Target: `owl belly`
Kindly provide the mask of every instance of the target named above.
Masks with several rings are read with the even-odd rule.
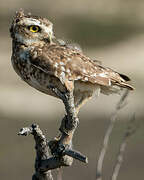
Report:
[[[91,96],[97,96],[95,97],[99,96],[100,90],[100,86],[97,84],[98,85],[94,84],[93,84],[89,82],[83,82],[79,80],[77,81],[75,81],[74,95],[75,105],[77,113],[78,113],[80,108],[91,98],[93,97]]]
[[[36,89],[41,92],[46,94],[49,95],[56,97],[56,96],[51,90],[51,88],[50,90],[48,86],[50,85],[49,80],[50,82],[50,76],[47,76],[47,80],[46,83],[40,82],[39,79],[35,78],[36,77],[31,76],[28,81],[26,81],[30,86]]]

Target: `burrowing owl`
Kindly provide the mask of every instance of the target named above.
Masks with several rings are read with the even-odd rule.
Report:
[[[102,93],[108,95],[112,93],[118,93],[122,88],[126,88],[131,90],[134,88],[126,82],[130,80],[127,76],[116,72],[109,68],[104,67],[100,65],[86,56],[80,51],[65,44],[54,43],[53,24],[49,20],[37,16],[27,15],[26,16],[22,10],[17,13],[13,20],[10,30],[12,41],[13,50],[12,53],[12,63],[15,70],[20,77],[31,86],[44,93],[53,96],[57,96],[49,87],[50,84],[56,87],[62,92],[69,91],[73,91],[76,110],[78,112],[80,107],[90,98],[95,94]]]

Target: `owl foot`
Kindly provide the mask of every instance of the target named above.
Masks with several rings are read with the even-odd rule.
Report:
[[[72,149],[71,145],[65,144],[65,145],[60,143],[60,141],[54,140],[51,141],[50,142],[49,140],[48,145],[51,151],[51,154],[56,157],[61,157],[68,156],[78,160],[85,163],[88,163],[88,161],[87,157],[83,155],[79,152],[75,150]]]
[[[63,102],[65,106],[66,113],[67,115],[63,118],[62,123],[60,129],[61,133],[62,131],[65,132],[67,134],[69,134],[69,131],[74,131],[72,130],[76,129],[77,125],[79,121],[76,113],[74,101],[73,91],[70,91],[62,92],[57,88],[53,86],[50,85],[49,87]]]

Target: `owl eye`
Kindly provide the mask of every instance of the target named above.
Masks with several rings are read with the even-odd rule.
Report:
[[[36,33],[40,31],[42,29],[40,27],[35,25],[32,25],[27,28],[32,32]]]

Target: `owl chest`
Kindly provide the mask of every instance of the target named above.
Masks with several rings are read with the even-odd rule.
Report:
[[[23,80],[29,84],[31,86],[41,91],[42,91],[46,90],[46,86],[48,86],[50,80],[50,76],[47,74],[46,74],[42,71],[31,64],[28,58],[22,54],[23,55],[19,55],[19,56],[14,54],[12,57],[12,63],[13,67],[16,72],[22,79]],[[24,56],[26,58],[21,58]]]
[[[49,89],[49,85],[53,85],[61,87],[60,82],[57,78],[52,76],[47,73],[44,72],[40,69],[39,69],[30,63],[29,59],[21,59],[22,55],[20,56],[13,54],[12,59],[12,63],[13,67],[16,72],[22,79],[23,80],[31,86],[36,89],[46,94],[54,96],[56,95]],[[62,88],[63,90],[63,87]]]

